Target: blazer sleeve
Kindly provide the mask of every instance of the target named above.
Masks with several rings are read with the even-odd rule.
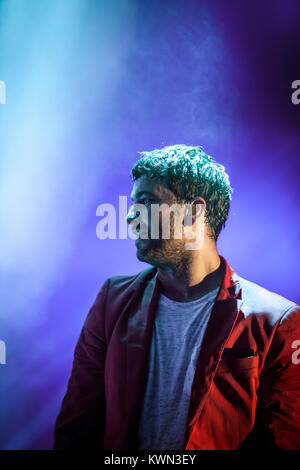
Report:
[[[287,450],[293,450],[300,449],[300,362],[296,347],[300,348],[300,307],[296,306],[288,310],[283,316],[276,329],[271,346],[266,359],[262,381],[262,406],[261,410],[263,423],[267,429],[270,440],[277,448]]]
[[[104,372],[106,353],[105,322],[105,302],[109,279],[103,285],[93,305],[88,313],[75,348],[71,373],[68,383],[66,392],[62,402],[61,408],[56,420],[54,434],[54,450],[71,449],[101,449],[105,426],[105,403]]]

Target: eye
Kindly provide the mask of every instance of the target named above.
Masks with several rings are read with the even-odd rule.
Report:
[[[149,199],[145,198],[141,200],[144,205],[147,205],[151,203],[152,201],[153,203],[153,199]]]

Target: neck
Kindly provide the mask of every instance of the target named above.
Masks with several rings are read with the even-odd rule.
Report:
[[[215,247],[209,251],[200,250],[193,252],[191,257],[181,270],[178,267],[166,266],[158,268],[158,277],[162,293],[173,300],[177,301],[186,302],[194,300],[201,297],[212,290],[219,286],[224,274],[223,269],[223,265]]]

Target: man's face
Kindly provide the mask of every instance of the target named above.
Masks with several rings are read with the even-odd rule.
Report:
[[[134,226],[138,220],[137,218],[139,209],[135,204],[143,204],[146,208],[143,213],[140,212],[139,220],[146,222],[138,225],[133,231],[143,230],[147,229],[147,232],[140,231],[135,242],[137,249],[137,257],[141,260],[158,267],[168,264],[179,266],[187,256],[184,239],[182,222],[183,218],[183,204],[179,204],[176,200],[174,193],[168,189],[161,179],[157,178],[149,178],[142,176],[134,182],[131,198],[133,202],[127,216],[127,222]],[[159,209],[157,212],[157,217],[151,217],[151,204],[159,205]],[[177,218],[169,208],[174,204],[178,204]],[[170,233],[166,226],[165,221],[169,219],[170,227]],[[153,232],[159,236],[151,237],[151,226]],[[168,236],[164,230],[171,234]],[[141,238],[146,235],[149,238]],[[181,239],[178,237],[181,233]]]

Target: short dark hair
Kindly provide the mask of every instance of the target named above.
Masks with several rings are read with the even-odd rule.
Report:
[[[141,156],[132,169],[131,173],[134,181],[143,176],[150,178],[158,177],[162,179],[166,185],[175,195],[178,201],[186,203],[196,197],[202,197],[206,202],[206,210],[205,217],[210,229],[209,236],[216,241],[228,217],[232,190],[229,179],[224,167],[215,161],[198,146],[174,145],[145,152],[138,152]]]

